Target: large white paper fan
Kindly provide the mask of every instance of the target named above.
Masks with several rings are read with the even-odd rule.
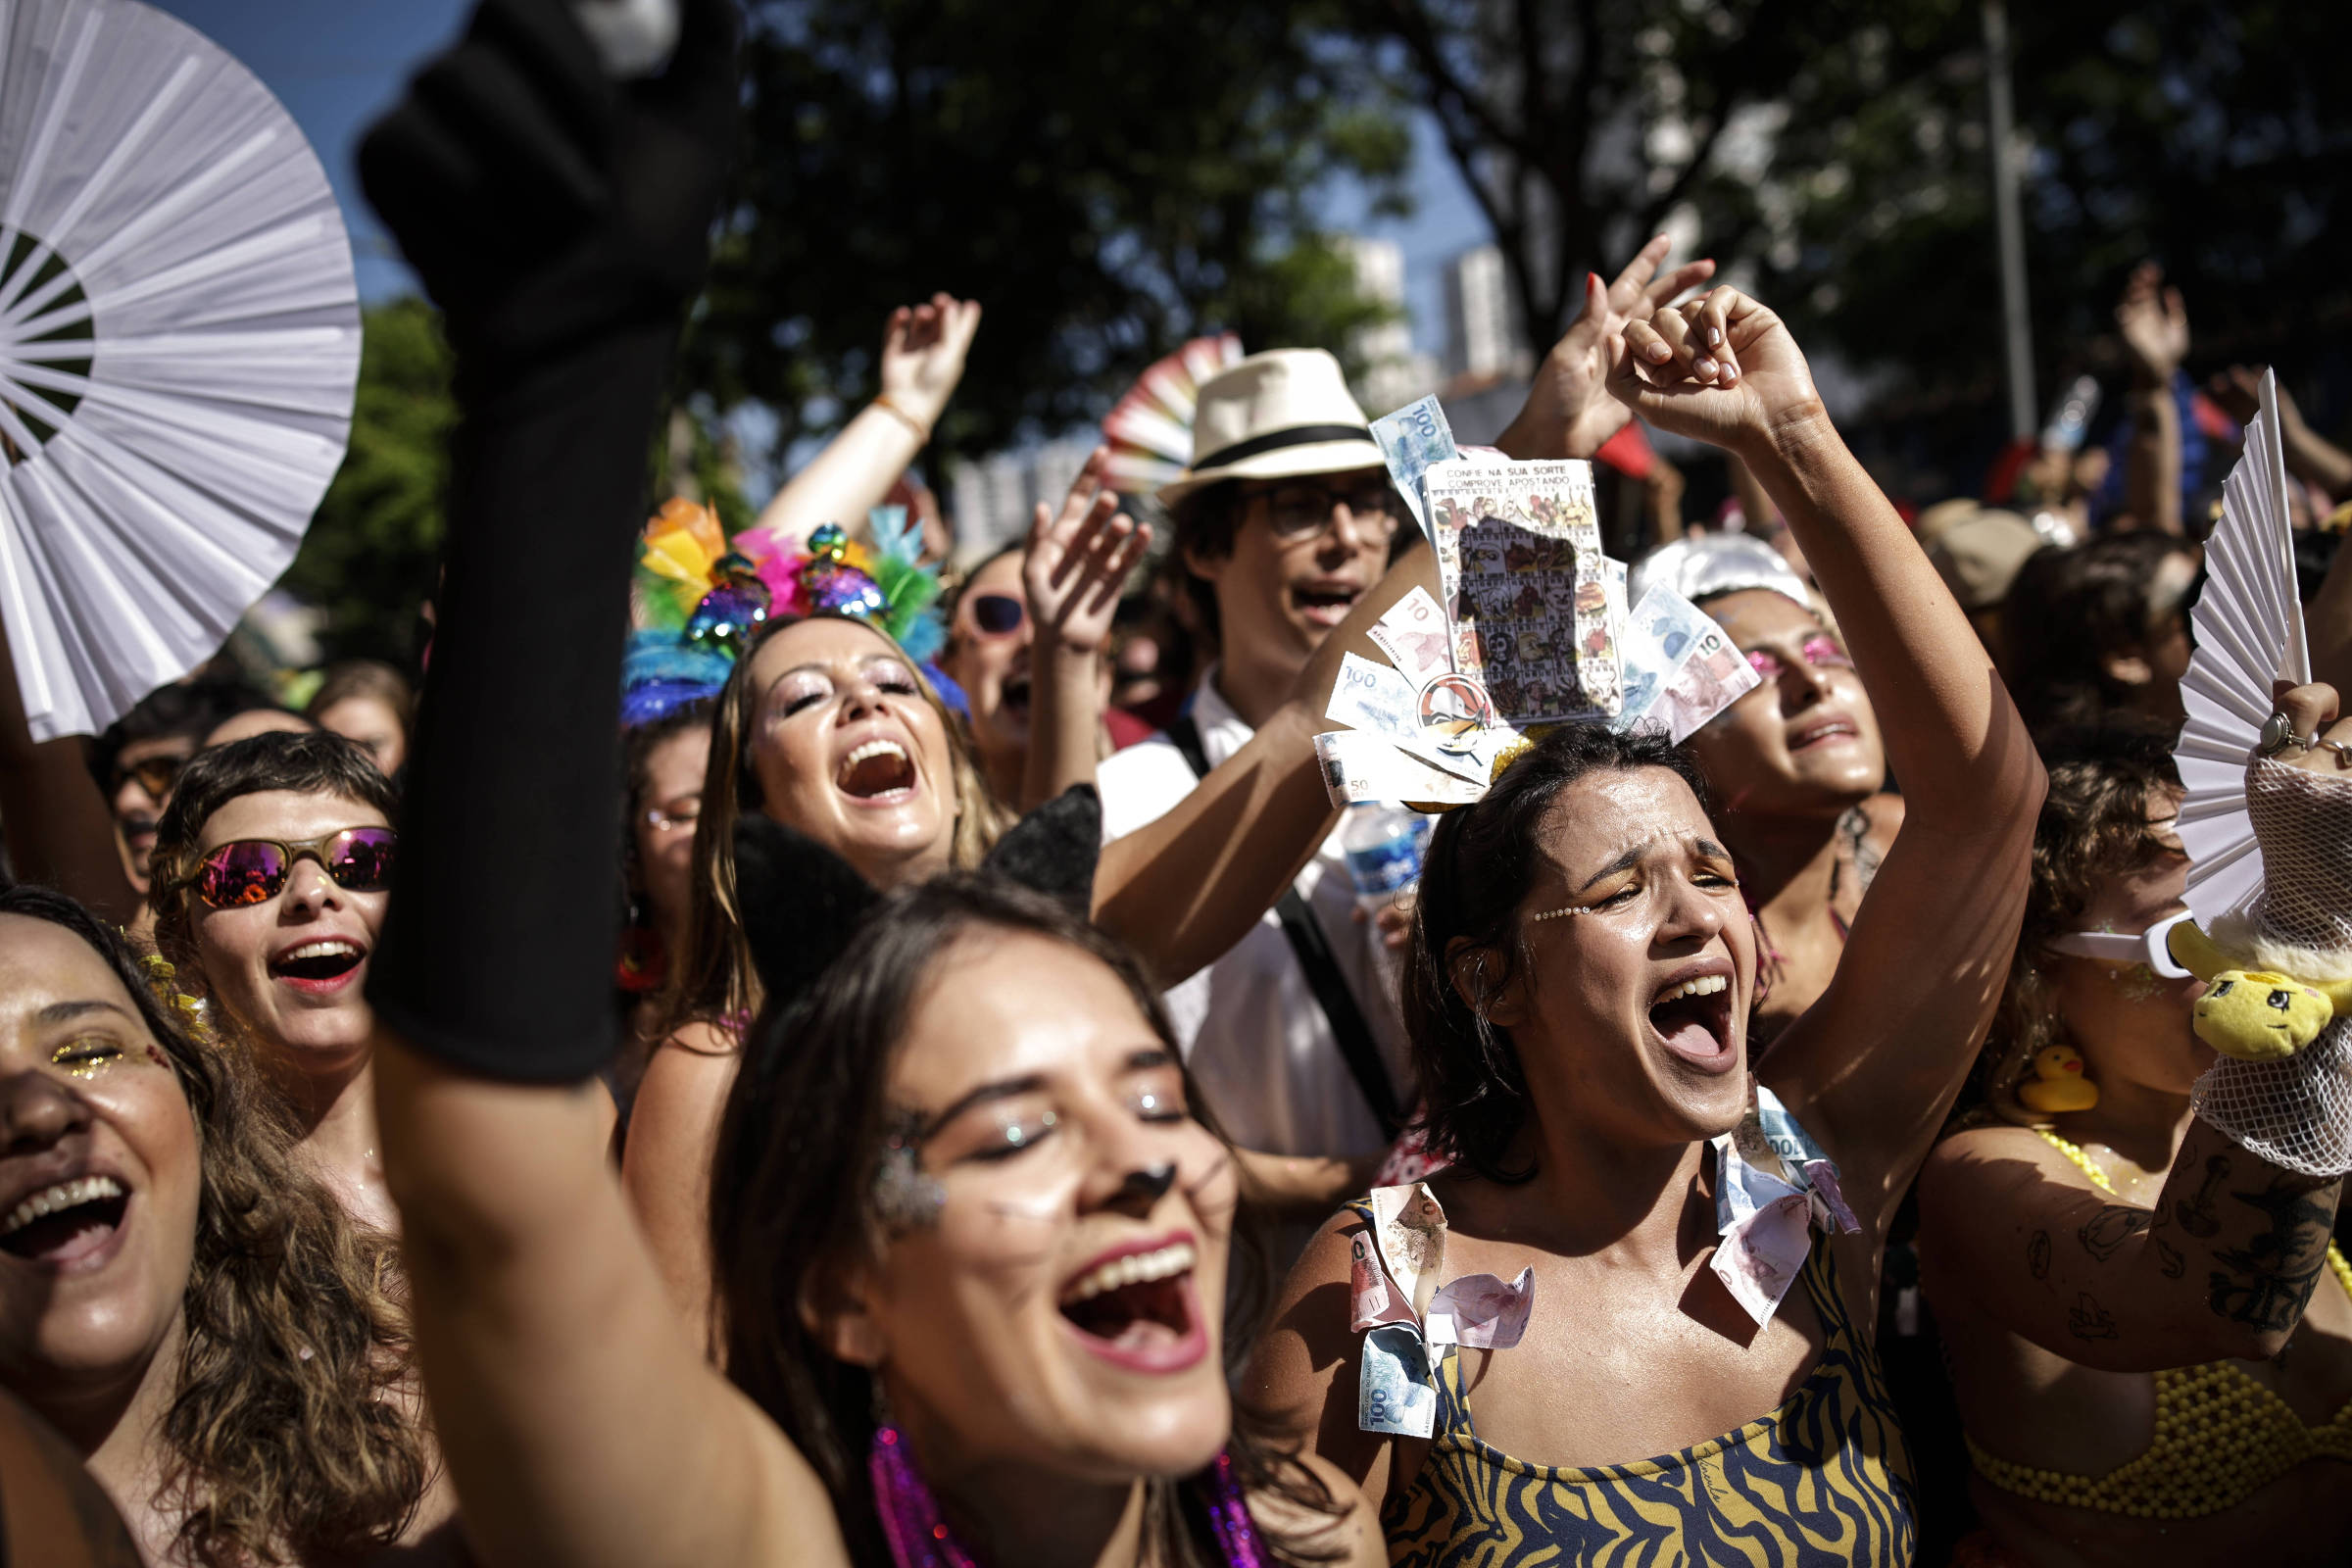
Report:
[[[2196,646],[2181,687],[2187,718],[2174,755],[2185,789],[2178,829],[2189,858],[2186,902],[2201,924],[2250,905],[2263,889],[2263,860],[2245,802],[2245,768],[2271,712],[2273,679],[2309,682],[2309,661],[2294,564],[2274,375],[2266,370],[2261,385],[2259,414],[2246,427],[2243,453],[2225,483],[2223,515],[2206,546],[2207,580],[2191,616]]]
[[[0,604],[34,737],[93,732],[216,651],[240,615],[285,570],[344,452],[361,350],[358,303],[348,238],[323,170],[297,126],[258,78],[202,35],[137,0],[0,0]]]

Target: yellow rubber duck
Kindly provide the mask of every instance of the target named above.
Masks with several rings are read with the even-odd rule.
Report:
[[[2069,1046],[2053,1045],[2038,1051],[2031,1060],[2035,1077],[2019,1085],[2018,1098],[2030,1110],[2049,1114],[2088,1110],[2095,1105],[2100,1095],[2096,1085],[2083,1076],[2084,1064],[2079,1054]]]

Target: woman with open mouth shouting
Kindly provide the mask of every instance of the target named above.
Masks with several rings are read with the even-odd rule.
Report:
[[[741,1032],[764,1001],[742,918],[735,855],[739,823],[757,815],[808,833],[885,890],[978,864],[1013,819],[990,791],[962,728],[906,652],[868,619],[825,612],[763,624],[718,693],[699,821],[683,960],[672,967],[666,1039],[645,1071],[624,1149],[624,1176],[676,1298],[697,1323],[709,1316],[710,1265],[706,1236],[711,1152],[719,1112],[738,1071]],[[1391,571],[1312,662],[1266,738],[1220,766],[1199,798],[1105,850],[1096,886],[1096,917],[1131,944],[1160,987],[1180,981],[1239,940],[1283,892],[1280,878],[1306,855],[1333,817],[1310,744],[1343,651],[1370,649],[1364,630],[1427,569],[1425,554]],[[1105,637],[1138,534],[1104,529],[1057,584],[1049,564],[1025,574],[1036,617],[1090,650]],[[1317,1221],[1356,1179],[1349,1161],[1250,1154],[1245,1167],[1253,1195]],[[1077,758],[1090,779],[1101,695],[1090,662],[1051,683],[1075,688],[1047,705],[1040,752]],[[1113,521],[1113,498],[1097,480],[1098,451],[1073,488],[1054,534]],[[1074,782],[1033,760],[1034,798]],[[1040,515],[1031,551],[1059,543]]]
[[[1749,1023],[1749,1045],[1758,1055],[1825,992],[1835,974],[1860,902],[1902,822],[1903,797],[1886,791],[1886,757],[1878,718],[1842,640],[1814,611],[1797,576],[1771,546],[1740,535],[1706,535],[1665,547],[1636,576],[1672,585],[1714,618],[1760,678],[1760,684],[1689,738],[1689,749],[1702,768],[1725,843],[1734,855],[1746,904],[1757,925],[1760,982]]]
[[[1690,760],[1657,741],[1564,725],[1504,764],[1486,798],[1442,819],[1427,858],[1404,1000],[1433,1148],[1455,1163],[1421,1189],[1383,1189],[1329,1223],[1295,1270],[1244,1391],[1277,1405],[1380,1506],[1394,1560],[1418,1564],[1763,1558],[1785,1563],[1907,1562],[1916,1540],[1912,1480],[1872,1345],[1883,1235],[1983,1037],[2017,928],[2042,775],[2023,728],[1968,623],[1905,526],[1830,426],[1801,355],[1773,312],[1728,287],[1626,327],[1610,387],[1651,423],[1737,451],[1773,492],[1838,615],[1909,796],[1909,820],[1857,912],[1845,962],[1750,1079],[1745,1029],[1758,956],[1733,861]]]
[[[155,941],[182,989],[206,1000],[220,1027],[249,1045],[262,1070],[290,1107],[301,1135],[298,1152],[359,1221],[383,1230],[397,1224],[378,1152],[369,1076],[372,1018],[362,989],[389,886],[396,846],[394,789],[362,748],[330,732],[270,732],[201,753],[183,769],[159,828],[155,858]]]
[[[742,843],[804,845],[802,873],[734,884],[766,991],[729,1111],[716,1255],[727,1283],[728,1374],[678,1311],[606,1152],[605,1118],[590,1077],[616,1041],[601,983],[615,932],[616,724],[631,536],[676,323],[706,257],[737,103],[729,0],[685,0],[675,57],[656,79],[606,79],[567,8],[485,0],[472,26],[362,145],[366,188],[449,318],[464,407],[441,630],[406,793],[402,869],[368,985],[379,1022],[376,1088],[428,1390],[475,1551],[490,1566],[1149,1564],[1379,1562],[1379,1537],[1331,1472],[1288,1457],[1233,1415],[1220,1356],[1233,1167],[1190,1103],[1149,983],[1072,909],[958,876],[925,886],[905,867],[948,868],[959,829],[943,731],[886,643],[861,625],[820,619],[785,626],[743,662],[738,714],[771,749],[714,745],[713,765],[744,772],[769,808],[808,811],[808,828],[747,819]],[[513,596],[515,569],[554,557],[564,591]],[[567,198],[560,225],[516,208],[521,193]],[[700,832],[740,808],[709,800]]]
[[[23,886],[0,892],[0,1383],[55,1425],[122,1511],[146,1562],[185,1568],[241,1568],[248,1563],[446,1562],[443,1539],[419,1540],[448,1517],[454,1498],[436,1484],[432,1444],[417,1420],[404,1318],[384,1289],[396,1266],[388,1240],[353,1226],[333,1198],[296,1164],[288,1129],[244,1053],[196,1029],[113,930],[61,894]]]

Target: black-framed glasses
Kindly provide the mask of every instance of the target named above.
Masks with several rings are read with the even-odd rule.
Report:
[[[1383,479],[1342,488],[1310,483],[1285,483],[1266,492],[1268,524],[1278,539],[1293,541],[1318,534],[1330,526],[1338,508],[1344,504],[1357,526],[1375,537],[1385,537],[1396,530],[1402,505],[1393,486]]]

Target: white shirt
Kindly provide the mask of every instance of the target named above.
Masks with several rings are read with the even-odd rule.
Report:
[[[1353,1155],[1379,1152],[1388,1143],[1358,1087],[1274,912],[1270,908],[1249,934],[1216,961],[1163,995],[1194,1080],[1229,1136],[1242,1148],[1286,1154]],[[1367,1023],[1400,1103],[1409,1103],[1406,1041],[1397,1000],[1373,923],[1353,920],[1355,899],[1336,830],[1301,870],[1294,885],[1314,914]],[[1180,752],[1164,734],[1156,734],[1099,764],[1105,843],[1137,830],[1178,806],[1199,782]],[[1209,765],[1219,765],[1246,745],[1254,732],[1217,692],[1212,664],[1197,691],[1191,710]]]

